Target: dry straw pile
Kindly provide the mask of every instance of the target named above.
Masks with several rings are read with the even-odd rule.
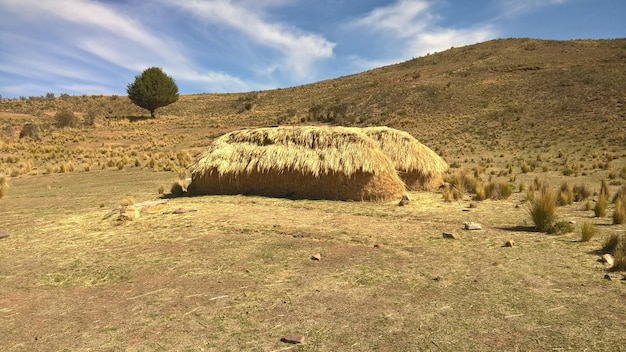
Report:
[[[443,182],[443,176],[449,167],[447,163],[442,158],[429,148],[424,145],[407,132],[385,127],[370,127],[362,129],[365,134],[379,143],[380,148],[394,163],[396,169],[406,185],[407,189],[416,191],[437,189]]]
[[[337,127],[287,127],[263,128],[235,131],[224,135],[214,141],[191,168],[192,181],[187,191],[192,195],[209,194],[249,194],[293,198],[385,201],[400,198],[405,191],[405,186],[395,169],[404,170],[403,175],[409,175],[412,169],[401,163],[400,154],[413,151],[406,149],[406,144],[398,144],[399,148],[394,154],[380,148],[383,144],[390,150],[388,144],[369,138],[361,129]],[[433,172],[426,172],[427,167],[437,163],[429,162],[414,162],[415,173],[420,172],[414,179],[423,180]],[[389,154],[397,156],[393,162]],[[417,158],[411,155],[410,160]]]

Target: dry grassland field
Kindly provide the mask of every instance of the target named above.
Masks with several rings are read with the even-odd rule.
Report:
[[[156,119],[130,104],[126,97],[103,96],[7,99],[0,101],[0,351],[626,351],[626,225],[619,221],[620,195],[626,193],[626,39],[558,42],[511,38],[473,45],[350,76],[299,87],[250,93],[183,95],[178,102],[158,110]],[[189,167],[212,140],[232,130],[275,125],[387,126],[406,131],[442,156],[451,167],[445,176],[448,187],[428,192],[407,191],[410,203],[313,200],[237,195],[177,196],[176,183],[189,177]],[[544,188],[555,193],[558,228],[539,232],[530,212]],[[55,127],[55,115],[62,110],[72,111],[79,121],[74,128]],[[143,211],[120,216],[120,207],[150,203]],[[480,223],[482,230],[464,230],[465,222]],[[304,339],[295,345],[284,339],[292,334]],[[611,252],[614,266],[601,258]]]

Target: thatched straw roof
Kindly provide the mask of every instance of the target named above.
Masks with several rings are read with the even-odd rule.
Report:
[[[432,190],[442,185],[444,173],[448,170],[449,166],[442,158],[429,148],[422,144],[415,138],[406,132],[386,127],[371,127],[361,129],[368,136],[378,142],[383,153],[389,157],[395,165],[397,171],[409,190]]]
[[[393,163],[382,152],[374,141],[359,131],[346,128],[308,127],[289,127],[263,128],[237,131],[226,134],[215,140],[200,156],[191,169],[192,181],[188,191],[193,194],[252,194],[283,197],[325,199],[362,200],[384,200],[399,199],[405,189],[404,184],[395,171]]]

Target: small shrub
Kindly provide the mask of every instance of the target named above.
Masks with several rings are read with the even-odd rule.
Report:
[[[555,234],[559,235],[573,232],[574,230],[573,225],[568,221],[561,220],[563,221],[558,221],[553,224],[553,225],[547,232],[551,234]]]
[[[535,226],[536,231],[543,232],[550,232],[556,221],[556,204],[557,198],[555,192],[546,188],[544,188],[538,195],[534,195],[530,200],[530,214]]]
[[[33,140],[37,141],[41,138],[39,138],[40,129],[37,125],[31,124],[30,123],[23,126],[19,136],[20,139],[25,138],[29,138]]]
[[[626,179],[626,166],[623,166],[620,171],[620,175],[619,173],[620,178],[625,179]]]
[[[524,161],[521,165],[521,169],[522,173],[526,174],[527,173],[531,171],[531,167],[525,162]]]
[[[581,241],[586,242],[590,241],[596,233],[596,230],[594,226],[591,222],[587,221],[586,221],[582,223],[581,228]]]
[[[584,184],[582,184],[574,186],[573,190],[574,196],[574,200],[577,202],[581,201],[586,200],[590,197],[591,193],[586,187]]]
[[[161,185],[158,189],[158,194],[160,195],[164,194],[164,187]]]
[[[55,124],[58,128],[73,127],[71,128],[76,127],[78,120],[77,118],[72,111],[67,110],[63,110],[59,112],[58,111],[54,118],[55,120]]]
[[[87,126],[95,126],[96,120],[97,120],[98,112],[95,110],[88,110],[84,117],[84,124]]]
[[[607,201],[606,196],[605,194],[601,194],[598,199],[594,208],[594,212],[596,217],[606,217],[606,213]]]

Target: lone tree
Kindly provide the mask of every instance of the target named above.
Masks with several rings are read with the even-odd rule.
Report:
[[[140,107],[149,110],[153,119],[155,116],[154,111],[158,108],[171,104],[177,101],[179,97],[178,88],[172,77],[166,75],[159,67],[152,67],[143,71],[140,76],[136,76],[134,82],[127,86],[127,91],[129,99],[135,104]]]

